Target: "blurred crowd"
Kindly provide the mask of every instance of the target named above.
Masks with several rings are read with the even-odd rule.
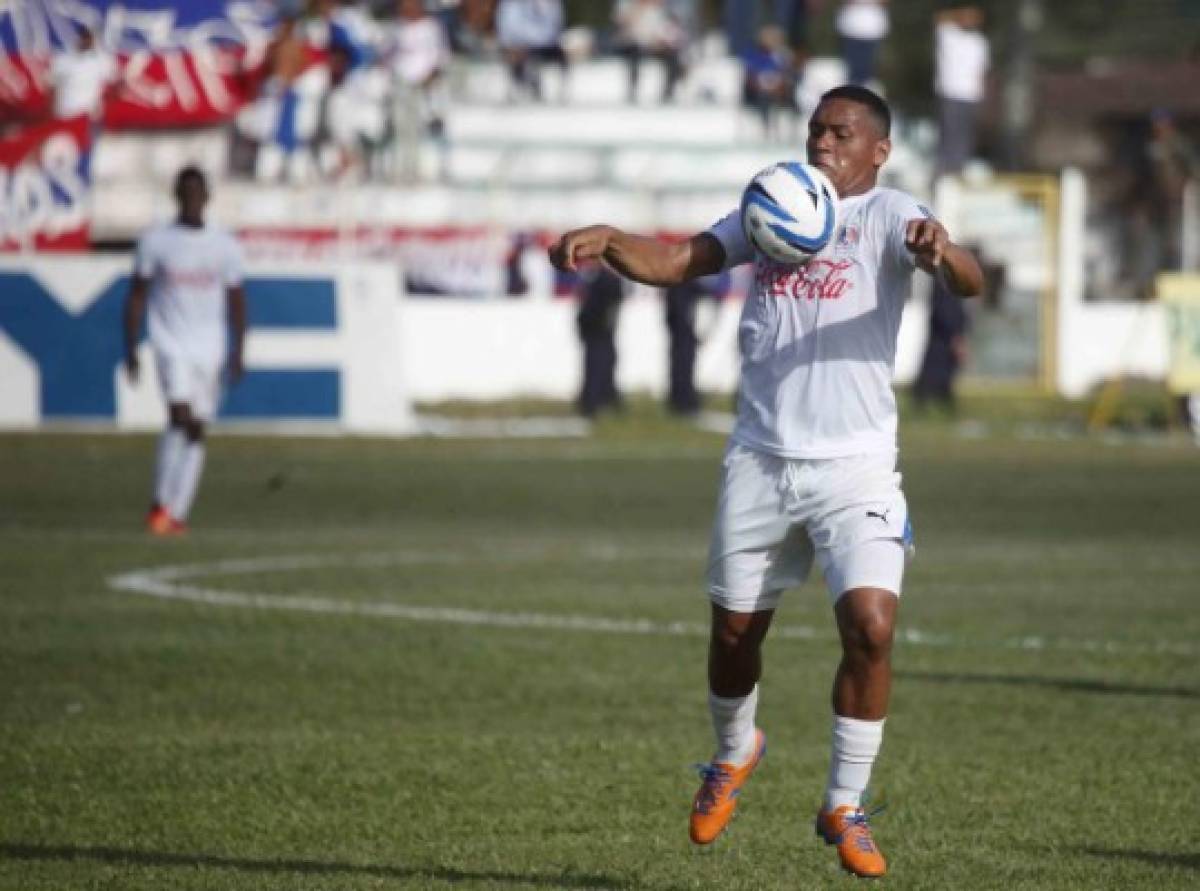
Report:
[[[500,61],[505,72],[504,97],[511,102],[561,101],[569,67],[591,55],[625,59],[628,100],[637,101],[648,61],[662,70],[660,102],[674,101],[703,41],[714,36],[722,54],[740,61],[743,73],[742,102],[761,118],[764,135],[780,136],[779,120],[795,122],[807,51],[809,17],[824,5],[816,0],[765,0],[700,6],[698,0],[613,0],[604,4],[605,26],[589,27],[569,21],[562,0],[279,0],[273,33],[243,55],[249,98],[234,123],[234,171],[263,181],[338,178],[350,171],[365,178],[404,179],[415,175],[417,145],[443,141],[447,109],[453,98],[451,64],[458,58]],[[105,97],[121,87],[117,59],[83,26],[76,45],[56,55],[49,76],[54,114],[60,118],[85,112],[98,121]],[[874,84],[878,46],[888,32],[887,0],[839,0],[836,11],[837,32],[850,81]],[[547,69],[558,69],[557,77],[546,78]]]

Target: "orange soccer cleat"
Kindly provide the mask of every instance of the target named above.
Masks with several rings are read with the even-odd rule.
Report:
[[[816,832],[827,844],[836,845],[842,868],[856,876],[866,878],[882,877],[886,872],[886,862],[874,841],[868,823],[867,814],[860,808],[845,805],[830,811],[821,810],[816,817]]]
[[[146,530],[153,535],[160,536],[170,535],[173,521],[168,512],[160,505],[154,504],[146,516],[145,523]]]
[[[703,782],[695,796],[689,822],[689,835],[693,843],[702,845],[712,843],[727,826],[735,811],[742,788],[766,753],[766,741],[764,732],[756,727],[754,753],[747,762],[740,766],[715,762],[701,767],[700,771]]]
[[[155,504],[147,515],[145,522],[146,529],[151,534],[158,537],[178,537],[186,534],[188,530],[187,524],[172,517],[165,508]]]

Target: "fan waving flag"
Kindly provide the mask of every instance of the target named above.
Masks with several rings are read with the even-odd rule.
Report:
[[[104,104],[103,122],[108,128],[163,128],[204,126],[228,121],[245,103],[253,92],[276,21],[275,5],[254,0],[183,0],[170,4],[133,0],[84,0],[67,4],[55,0],[26,0],[14,3],[0,2],[0,116],[34,121],[48,114],[51,65],[55,55],[73,48],[81,27],[92,31],[99,46],[117,59],[121,79]]]
[[[36,125],[26,128],[16,136],[0,140],[0,251],[23,250],[81,250],[89,247],[90,187],[87,176],[90,126],[87,117]]]

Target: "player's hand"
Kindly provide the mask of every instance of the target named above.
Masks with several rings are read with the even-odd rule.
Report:
[[[930,218],[908,220],[906,227],[905,244],[923,267],[934,268],[938,267],[946,250],[951,243],[947,230],[937,220]]]
[[[568,271],[576,271],[581,263],[600,259],[608,246],[614,230],[608,226],[591,226],[585,228],[569,231],[550,247],[548,251],[550,261],[558,269]]]
[[[241,356],[230,356],[226,364],[225,371],[226,380],[229,385],[237,384],[244,376],[245,371],[243,361]]]
[[[140,377],[140,363],[136,353],[131,352],[127,354],[124,361],[127,377],[132,384],[137,384]]]

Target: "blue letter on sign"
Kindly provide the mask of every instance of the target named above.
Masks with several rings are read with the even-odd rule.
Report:
[[[115,416],[114,369],[123,356],[121,325],[122,306],[127,287],[124,279],[113,282],[79,315],[71,315],[33,276],[23,273],[0,273],[0,326],[38,365],[41,383],[41,410],[43,417],[92,417],[111,418]]]
[[[27,273],[0,272],[0,329],[34,360],[39,370],[41,415],[46,418],[115,418],[114,372],[123,355],[122,312],[129,279],[117,278],[78,316],[67,311],[35,277]],[[301,366],[267,370],[249,370],[222,410],[223,417],[276,419],[291,418],[336,420],[340,413],[340,374],[337,368]],[[246,283],[249,327],[259,330],[337,330],[335,284],[329,279],[250,278]]]

